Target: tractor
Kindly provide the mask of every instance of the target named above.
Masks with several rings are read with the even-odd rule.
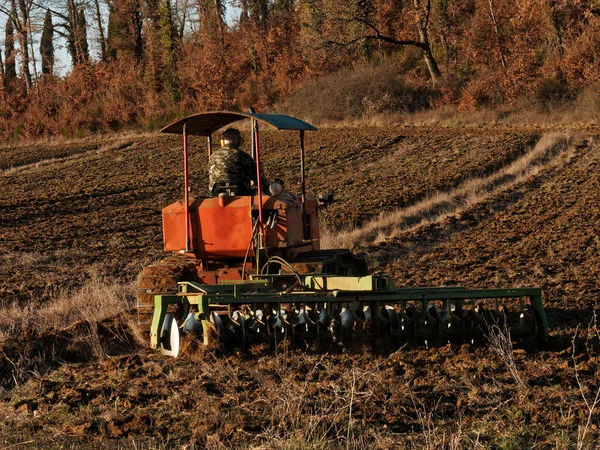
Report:
[[[147,336],[151,346],[170,356],[178,356],[181,334],[194,333],[205,346],[214,344],[247,348],[255,343],[304,342],[315,340],[345,342],[360,335],[374,341],[426,343],[477,340],[493,323],[509,330],[516,339],[547,340],[548,334],[541,288],[491,289],[467,289],[461,286],[397,288],[389,275],[369,275],[365,258],[346,249],[321,249],[318,213],[333,199],[330,195],[312,196],[306,194],[305,159],[305,135],[318,129],[306,122],[288,115],[251,112],[206,112],[180,119],[160,131],[183,135],[183,198],[162,209],[164,251],[170,254],[159,263],[144,268],[138,280],[137,313],[139,327]],[[266,126],[279,130],[298,131],[299,138],[300,193],[286,192],[280,180],[273,181],[266,190],[258,175],[253,191],[239,196],[237,186],[224,184],[211,196],[191,197],[188,176],[188,135],[206,136],[207,153],[211,155],[213,134],[233,123],[250,119],[251,151],[257,174],[261,173],[260,127]],[[504,302],[516,298],[519,307],[509,310]]]

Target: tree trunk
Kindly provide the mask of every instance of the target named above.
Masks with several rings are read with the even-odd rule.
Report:
[[[36,89],[39,97],[39,82],[37,70],[37,63],[36,61],[33,40],[33,33],[31,25],[30,18],[28,18],[27,30],[28,40],[31,52],[31,58],[33,65],[33,72]]]
[[[79,42],[78,43],[79,55],[79,59],[81,63],[85,63],[89,61],[89,48],[87,38],[87,24],[83,7],[80,7],[77,13],[77,26]]]
[[[102,22],[102,18],[99,4],[99,0],[94,0],[95,10],[96,13],[97,27],[99,35],[99,39],[101,54],[100,53],[101,61],[105,62],[107,59],[106,44]]]
[[[14,9],[15,17],[17,18],[16,29],[20,47],[21,55],[20,65],[21,71],[21,75],[26,85],[26,91],[30,90],[32,84],[30,71],[29,68],[29,54],[28,35],[29,7],[25,2],[25,0],[19,0],[19,9],[20,17],[17,13],[17,9],[15,4],[15,0],[12,0],[12,5]]]
[[[432,52],[428,37],[428,25],[431,8],[431,0],[426,0],[425,5],[421,5],[420,0],[414,0],[413,4],[418,15],[417,22],[419,41],[423,46],[423,57],[429,72],[430,77],[434,86],[437,84],[442,75]]]
[[[430,77],[434,86],[439,82],[439,80],[442,76],[436,61],[431,50],[428,39],[426,31],[419,29],[419,41],[424,44],[423,49],[423,56],[424,60],[429,72]]]
[[[5,83],[5,74],[4,63],[2,57],[2,52],[0,49],[0,90],[4,87]]]
[[[16,20],[12,14],[8,19],[6,24],[5,33],[5,54],[4,77],[5,86],[16,77],[16,72],[15,53],[14,42],[15,38],[14,33],[14,20]]]
[[[500,55],[501,63],[503,70],[506,74],[506,68],[507,68],[505,55],[503,50],[501,41],[500,34],[496,18],[494,9],[493,0],[488,0],[489,8],[490,12],[490,16],[494,29],[498,50]]]
[[[77,66],[81,61],[82,50],[80,47],[81,42],[80,31],[78,25],[78,17],[77,6],[74,0],[67,0],[68,18],[69,18],[68,23],[69,36],[68,41],[68,46],[73,66]]]

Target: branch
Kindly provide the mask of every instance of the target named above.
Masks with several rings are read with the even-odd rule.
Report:
[[[348,46],[358,42],[369,40],[375,40],[389,43],[394,45],[403,46],[412,46],[420,48],[424,50],[428,48],[428,45],[417,40],[399,40],[389,36],[383,35],[375,25],[369,21],[361,17],[354,15],[348,18],[338,18],[333,20],[346,23],[359,23],[371,29],[374,33],[374,35],[365,35],[345,42],[327,41],[327,43],[340,46]]]
[[[62,13],[58,12],[58,11],[46,6],[44,6],[38,3],[34,2],[32,2],[32,4],[42,9],[48,10],[49,11],[53,14],[64,20],[68,21],[69,19],[67,16]]]

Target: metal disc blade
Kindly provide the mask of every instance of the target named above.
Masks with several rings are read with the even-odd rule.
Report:
[[[342,326],[345,331],[352,331],[354,327],[354,316],[350,308],[342,308],[342,311],[340,315],[340,319]]]
[[[390,323],[391,330],[394,331],[399,330],[401,325],[400,323],[400,319],[396,311],[393,306],[389,305],[385,305],[385,310],[387,314],[387,317]]]
[[[244,333],[246,332],[246,321],[242,313],[241,312],[236,310],[232,315],[232,319],[235,323],[238,328]]]
[[[203,330],[201,323],[196,320],[194,313],[189,313],[184,324],[183,329],[183,333],[193,333],[200,337],[202,336]]]
[[[327,329],[329,326],[331,322],[331,318],[326,308],[323,308],[320,313],[318,321],[318,324],[319,328],[323,329]]]
[[[213,311],[212,313],[211,311],[211,321],[215,326],[220,336],[223,332],[224,332],[225,328],[223,321],[221,318],[221,316]]]
[[[180,335],[177,322],[174,316],[170,314],[166,314],[161,331],[161,339],[160,350],[163,355],[168,356],[177,357],[179,352]]]

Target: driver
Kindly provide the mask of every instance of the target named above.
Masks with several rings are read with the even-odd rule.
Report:
[[[209,160],[209,194],[216,197],[223,188],[234,190],[235,195],[253,195],[256,184],[256,164],[254,160],[250,155],[239,149],[241,138],[239,130],[234,128],[229,128],[222,133],[221,138],[221,148],[213,153]],[[261,185],[264,193],[268,195],[269,189],[269,183],[267,179],[261,171]]]

